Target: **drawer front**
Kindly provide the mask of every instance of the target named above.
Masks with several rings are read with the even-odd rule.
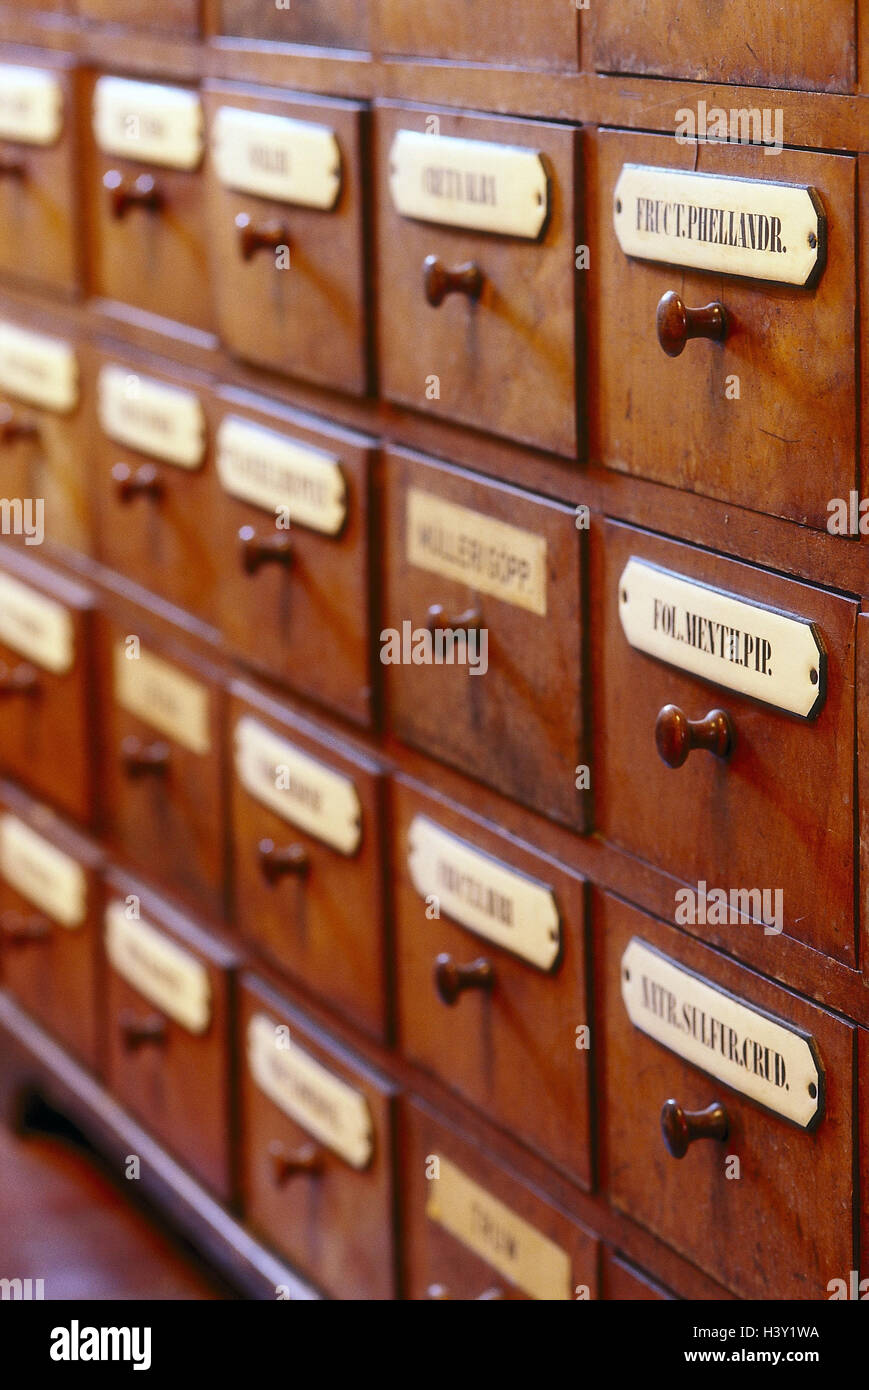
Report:
[[[80,280],[78,220],[76,211],[78,181],[74,72],[59,66],[50,65],[35,67],[5,62],[0,52],[0,188],[0,270],[18,278],[35,281],[54,290],[71,293],[77,290]]]
[[[198,93],[191,89],[103,76],[97,80],[93,93],[92,148],[89,187],[91,225],[93,229],[91,274],[94,291],[99,295],[199,329],[211,329],[211,314],[207,266],[208,250],[204,181],[201,169],[205,146],[203,113]]]
[[[34,803],[12,788],[0,790],[0,939],[3,985],[55,1036],[90,1068],[98,1067],[98,1022],[101,988],[99,969],[100,907],[99,855],[95,848],[68,829],[43,805]]]
[[[137,0],[77,0],[77,13],[81,18],[98,23],[124,24],[133,27],[194,37],[199,33],[201,18],[201,0],[154,0],[145,13]]]
[[[576,269],[579,130],[567,126],[382,105],[377,112],[380,249],[378,304],[383,394],[410,407],[572,457],[586,444],[577,432],[577,303],[584,278]],[[422,139],[435,132],[442,140]]]
[[[346,1300],[388,1300],[396,1297],[395,1198],[392,1095],[388,1084],[309,1025],[298,1013],[249,978],[241,989],[238,1050],[241,1081],[244,1210],[248,1221],[304,1274],[330,1296]]]
[[[402,1257],[406,1297],[415,1300],[584,1300],[598,1298],[598,1241],[580,1225],[540,1197],[505,1168],[417,1102],[402,1104],[401,1149],[404,1246]]]
[[[373,761],[354,752],[346,743],[238,684],[230,703],[232,839],[234,857],[235,919],[243,936],[268,960],[369,1033],[384,1038],[388,1029],[384,922],[382,777]]]
[[[610,1200],[736,1294],[750,1299],[824,1299],[829,1279],[854,1268],[852,1102],[855,1028],[619,901],[602,897],[594,931],[601,963],[595,989],[604,1029],[604,1140]],[[680,1159],[664,1143],[662,1106],[674,1149],[687,1148]]]
[[[98,557],[103,563],[207,622],[216,620],[215,590],[222,561],[215,539],[217,483],[214,474],[210,420],[210,394],[202,382],[167,363],[165,370],[142,369],[137,361],[101,353],[96,362],[94,391],[97,415],[95,432],[98,523]]]
[[[691,892],[676,888],[675,919],[739,955],[741,936],[786,934],[844,962],[854,965],[854,678],[856,603],[840,596],[617,523],[606,522],[595,547],[594,608],[601,616],[595,666],[601,675],[595,693],[597,825],[604,836],[689,884]]]
[[[0,306],[0,458],[3,470],[5,497],[21,501],[21,519],[13,509],[9,538],[31,546],[43,543],[88,554],[92,550],[90,490],[85,460],[86,434],[84,394],[87,388],[79,343],[72,338],[45,331],[4,315]]]
[[[750,0],[733,0],[724,8],[658,0],[629,0],[615,12],[611,6],[593,7],[589,22],[594,68],[600,72],[649,74],[746,85],[840,92],[852,91],[855,79],[856,18],[854,0],[828,0],[822,11],[807,0],[759,7]]]
[[[103,945],[107,961],[106,1009],[108,1022],[107,1081],[114,1095],[205,1184],[225,1200],[233,1197],[230,1043],[232,1032],[232,982],[234,963],[228,951],[117,870],[110,877],[103,924]]]
[[[219,331],[228,348],[241,357],[309,381],[363,395],[368,385],[365,279],[365,231],[362,186],[363,107],[346,101],[319,100],[212,83],[205,94],[210,139],[209,216],[212,283]]]
[[[379,0],[377,13],[378,45],[381,52],[397,55],[417,55],[451,61],[463,60],[539,69],[575,70],[579,64],[579,12],[557,0],[539,0],[531,7],[518,0],[496,3],[491,0],[448,0],[432,11],[409,0]]]
[[[582,531],[577,530],[572,509],[432,461],[393,452],[387,458],[387,546],[385,562],[385,612],[380,651],[393,725],[401,738],[555,819],[582,828],[586,818],[586,792],[577,789],[576,766],[585,762],[582,702]]]
[[[373,635],[369,597],[372,575],[370,544],[373,451],[358,437],[313,427],[308,418],[226,392],[221,399],[215,438],[216,465],[220,492],[218,530],[209,537],[214,553],[221,557],[216,576],[220,627],[234,652],[293,688],[361,724],[371,723],[374,702]]]
[[[323,47],[367,49],[369,45],[369,0],[308,0],[302,5],[264,6],[257,0],[223,0],[220,9],[221,32],[249,38]]]
[[[477,1106],[489,1119],[505,1128],[588,1187],[592,1183],[585,950],[585,880],[489,828],[453,804],[425,795],[418,787],[398,783],[393,787],[395,901],[399,1030],[404,1053]]]
[[[649,1277],[604,1247],[603,1274],[603,1295],[607,1301],[653,1301],[670,1300],[671,1296]]]
[[[159,875],[164,885],[197,912],[219,920],[225,912],[225,821],[223,775],[223,695],[214,673],[175,650],[153,641],[132,610],[126,629],[106,620],[101,626],[100,653],[103,700],[103,800],[107,830],[112,846],[142,872]]]
[[[856,303],[855,250],[855,161],[850,157],[718,143],[681,143],[674,137],[601,130],[596,148],[600,259],[594,290],[591,400],[597,401],[591,448],[608,466],[826,529],[830,497],[848,497],[856,476],[856,373],[853,326]],[[688,310],[723,304],[726,326],[724,341],[691,340],[675,359],[662,350],[656,316],[664,315],[663,340],[677,353],[682,343],[674,293]],[[793,283],[777,284],[764,276],[793,277]],[[715,178],[692,179],[692,171]]]
[[[5,772],[79,822],[89,823],[95,810],[93,730],[92,598],[89,592],[40,564],[18,559],[5,549],[0,560],[0,687],[3,697],[3,718],[0,722],[0,761]]]

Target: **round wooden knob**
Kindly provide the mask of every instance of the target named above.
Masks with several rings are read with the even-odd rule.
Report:
[[[7,942],[14,946],[22,946],[34,943],[45,943],[51,938],[52,928],[48,919],[40,915],[27,916],[20,913],[10,911],[0,915],[0,931]]]
[[[0,405],[0,444],[7,445],[14,443],[22,439],[30,439],[38,437],[39,431],[35,421],[25,419],[19,416],[8,405]]]
[[[735,737],[730,717],[721,709],[713,709],[701,720],[690,720],[678,706],[670,704],[661,709],[656,720],[655,739],[658,752],[663,761],[671,768],[680,768],[694,749],[704,749],[723,759],[729,757],[733,749]]]
[[[22,695],[35,695],[39,689],[39,679],[36,669],[28,663],[18,663],[14,668],[0,662],[0,698]]]
[[[264,537],[258,535],[253,527],[247,525],[239,529],[238,535],[241,551],[242,568],[249,575],[255,575],[264,564],[275,563],[289,568],[293,562],[293,547],[291,539],[285,532],[275,532]]]
[[[324,1155],[321,1150],[313,1143],[304,1144],[295,1150],[287,1150],[280,1141],[272,1141],[268,1151],[275,1185],[280,1187],[284,1185],[293,1177],[301,1175],[316,1177],[322,1172]]]
[[[453,1297],[447,1286],[440,1284],[433,1284],[428,1287],[426,1298],[431,1301],[451,1301]],[[478,1294],[474,1301],[499,1301],[504,1299],[504,1291],[495,1285]]]
[[[168,771],[171,751],[169,745],[161,740],[146,744],[135,735],[129,735],[123,739],[121,746],[121,760],[128,777],[135,779],[150,774],[163,774]]]
[[[438,308],[451,293],[460,293],[475,301],[480,297],[484,283],[483,273],[475,262],[468,262],[453,269],[447,268],[437,255],[429,255],[425,260],[423,266],[423,280],[426,298],[429,304]]]
[[[286,876],[306,877],[310,869],[310,860],[306,849],[298,843],[287,846],[277,847],[271,839],[264,839],[259,842],[258,851],[261,870],[268,883],[273,885]]]
[[[459,965],[449,953],[440,953],[436,959],[434,967],[434,981],[439,996],[445,1004],[454,1006],[463,992],[474,989],[487,991],[492,989],[494,982],[494,969],[487,959],[481,957],[468,964]]]
[[[661,1127],[665,1143],[670,1154],[677,1159],[684,1157],[690,1145],[699,1139],[726,1140],[729,1132],[729,1121],[725,1107],[716,1101],[702,1111],[687,1111],[673,1098],[664,1103],[661,1114]]]
[[[429,631],[433,633],[436,629],[465,630],[479,629],[482,622],[482,615],[480,610],[475,607],[468,608],[464,613],[453,616],[447,614],[443,606],[439,604],[429,606],[427,617],[427,626]]]
[[[715,341],[723,341],[727,331],[727,313],[721,302],[713,302],[701,308],[688,308],[676,292],[670,291],[662,297],[657,308],[657,334],[660,345],[665,353],[673,358],[680,355],[689,339],[706,338]]]
[[[134,469],[125,463],[119,462],[112,467],[111,474],[120,501],[127,504],[139,497],[147,497],[158,501],[163,493],[163,485],[159,472],[154,465],[146,464]]]
[[[289,234],[287,226],[277,219],[255,224],[247,213],[239,213],[234,220],[238,233],[239,250],[244,261],[248,262],[260,251],[265,249],[275,252],[279,247],[289,246]]]
[[[103,184],[109,194],[111,213],[114,218],[119,220],[124,218],[129,209],[136,207],[153,213],[161,210],[164,204],[164,197],[155,180],[150,174],[142,174],[133,179],[126,178],[119,170],[110,170],[104,175]]]
[[[167,1022],[162,1015],[155,1013],[141,1018],[127,1011],[119,1018],[119,1029],[125,1051],[135,1051],[146,1045],[164,1046],[168,1037]]]

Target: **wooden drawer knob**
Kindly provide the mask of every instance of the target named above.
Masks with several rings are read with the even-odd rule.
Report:
[[[244,571],[249,575],[255,575],[264,564],[275,563],[290,567],[293,562],[293,548],[291,539],[287,534],[278,532],[261,538],[252,526],[243,526],[238,533],[241,550],[241,560]]]
[[[484,283],[483,273],[475,262],[468,262],[449,270],[437,256],[431,255],[425,258],[423,266],[423,280],[426,298],[429,304],[434,307],[439,307],[450,293],[462,293],[475,302],[480,296]]]
[[[258,851],[261,870],[268,883],[273,885],[286,876],[306,877],[310,869],[310,860],[306,849],[298,843],[287,846],[277,847],[271,839],[264,839],[259,842]]]
[[[23,161],[12,157],[0,156],[0,178],[10,178],[22,180],[26,177],[26,166]]]
[[[731,720],[727,713],[720,709],[711,710],[702,720],[690,720],[678,706],[667,704],[658,714],[655,727],[655,739],[658,752],[663,761],[671,768],[680,768],[694,749],[704,749],[723,759],[729,757],[733,749],[735,738]]]
[[[661,1114],[661,1127],[665,1143],[670,1154],[677,1159],[684,1157],[690,1145],[699,1139],[726,1140],[729,1132],[729,1121],[725,1107],[716,1101],[702,1111],[687,1111],[673,1098],[664,1103]]]
[[[119,1027],[125,1051],[135,1051],[146,1045],[164,1046],[168,1039],[167,1023],[164,1017],[156,1013],[141,1017],[125,1012],[119,1019]]]
[[[262,249],[274,251],[281,247],[289,247],[289,234],[287,226],[279,220],[272,220],[259,224],[254,223],[248,214],[242,213],[235,218],[235,223],[238,233],[239,248],[243,261],[248,262]]]
[[[35,943],[45,943],[51,938],[52,930],[50,921],[42,915],[27,916],[12,911],[0,915],[0,930],[3,936],[11,945],[20,946]]]
[[[156,467],[150,464],[144,464],[135,469],[120,461],[113,466],[111,473],[119,500],[126,504],[139,497],[147,497],[158,501],[163,493],[163,483]]]
[[[133,179],[126,178],[119,170],[110,170],[104,175],[103,183],[110,196],[110,207],[113,218],[119,220],[124,218],[128,210],[135,207],[151,212],[160,211],[164,205],[164,197],[155,180],[150,174],[142,174]]]
[[[482,613],[477,607],[471,607],[461,614],[453,616],[447,614],[443,606],[439,604],[429,606],[427,618],[427,628],[432,633],[437,629],[463,630],[467,631],[480,628],[482,623]]]
[[[22,439],[30,439],[38,437],[39,431],[35,422],[19,417],[9,406],[3,405],[0,408],[0,444],[7,445],[14,443]]]
[[[168,744],[159,740],[147,745],[135,735],[129,735],[123,739],[121,746],[121,760],[127,776],[134,779],[150,774],[161,775],[168,771],[171,750]]]
[[[39,688],[39,679],[36,669],[28,663],[20,663],[12,668],[0,662],[0,698],[21,695],[35,695]]]
[[[319,1176],[323,1168],[323,1153],[314,1143],[307,1143],[292,1151],[286,1149],[280,1141],[274,1141],[269,1146],[269,1157],[271,1162],[273,1178],[276,1186],[282,1187],[293,1177],[301,1175],[312,1177]]]
[[[657,308],[657,334],[660,345],[665,353],[673,358],[680,355],[689,339],[706,338],[715,341],[723,341],[727,331],[727,313],[721,302],[713,302],[701,308],[688,308],[676,292],[669,291],[661,299]]]
[[[453,1297],[447,1286],[440,1284],[429,1285],[426,1296],[429,1301],[450,1301]],[[476,1296],[475,1301],[499,1301],[504,1299],[504,1291],[496,1286],[492,1286]]]
[[[494,986],[494,969],[488,960],[481,957],[468,964],[459,965],[449,953],[440,953],[436,959],[434,969],[434,981],[439,996],[445,1004],[454,1005],[464,991],[475,989],[487,991]]]

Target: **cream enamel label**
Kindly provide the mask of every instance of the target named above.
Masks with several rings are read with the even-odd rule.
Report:
[[[10,813],[0,817],[0,873],[9,885],[66,928],[77,928],[86,918],[86,876],[80,864],[41,836],[29,826]]]
[[[439,1176],[428,1179],[426,1215],[532,1299],[546,1301],[566,1301],[572,1298],[571,1261],[568,1253],[489,1193],[442,1155],[431,1155],[436,1160]]]
[[[277,1025],[263,1013],[251,1018],[248,1027],[248,1061],[251,1074],[260,1089],[286,1114],[357,1170],[368,1167],[373,1155],[373,1124],[366,1097],[335,1075],[293,1041],[288,1029]]]
[[[637,1028],[691,1064],[804,1129],[810,1129],[819,1118],[823,1107],[822,1077],[812,1045],[805,1036],[704,981],[634,937],[622,956],[621,987],[624,1005],[630,1019]]]
[[[397,131],[390,153],[390,191],[396,211],[412,219],[533,240],[540,238],[549,214],[549,181],[541,154],[532,149],[505,144],[427,134],[411,130]]]
[[[541,616],[547,612],[547,547],[545,538],[416,488],[409,488],[407,496],[407,559],[411,564],[468,586],[473,589]]]
[[[115,365],[102,367],[98,379],[98,404],[100,424],[108,438],[138,451],[188,469],[196,469],[202,464],[205,452],[205,419],[202,404],[193,392],[171,386]]]
[[[12,395],[29,403],[61,413],[71,411],[78,404],[78,369],[76,356],[70,344],[62,340],[31,332],[11,323],[0,321],[0,388]]]
[[[0,641],[31,661],[55,674],[64,674],[72,668],[74,661],[74,628],[71,613],[61,604],[48,598],[8,575],[0,573]]]
[[[743,600],[732,594],[706,586],[632,557],[628,562],[619,581],[619,615],[626,638],[632,647],[692,674],[806,719],[816,716],[824,702],[826,663],[823,647],[813,623]]]
[[[248,793],[282,818],[347,856],[353,855],[358,850],[362,835],[362,809],[353,781],[305,753],[253,718],[245,716],[238,721],[235,731],[235,765],[238,778]]]
[[[816,278],[823,265],[826,237],[825,218],[817,195],[807,187],[664,168],[625,164],[614,191],[614,227],[621,250],[631,256],[699,270],[743,276],[759,280],[803,286]]]
[[[96,83],[94,95],[93,130],[98,147],[104,152],[143,162],[184,170],[193,170],[200,164],[203,153],[203,118],[201,104],[196,93],[182,88],[102,76]]]
[[[121,902],[112,902],[105,911],[105,944],[107,957],[114,970],[159,1009],[191,1033],[200,1035],[206,1032],[211,1023],[211,989],[207,970],[200,961],[143,918],[129,919]]]
[[[336,535],[343,527],[346,517],[346,485],[337,458],[298,442],[287,436],[230,415],[220,424],[216,444],[216,466],[223,488],[232,495],[273,514],[286,507],[291,522],[328,535]]]
[[[118,703],[134,715],[196,754],[205,755],[210,751],[211,743],[209,724],[209,693],[207,687],[196,681],[174,666],[144,650],[136,657],[128,657],[125,643],[119,640],[114,647],[114,693]]]
[[[221,107],[216,114],[212,131],[212,156],[219,181],[226,187],[278,201],[330,211],[337,202],[341,185],[341,157],[335,133],[329,127],[288,117],[230,107]]]
[[[548,972],[555,964],[562,946],[559,915],[552,889],[493,858],[422,816],[415,816],[408,833],[408,868],[416,891],[422,898],[437,897],[441,911],[462,925]]]
[[[56,77],[44,70],[14,65],[0,64],[0,138],[12,141],[41,146],[53,145],[61,134],[63,122],[63,93],[61,85]]]

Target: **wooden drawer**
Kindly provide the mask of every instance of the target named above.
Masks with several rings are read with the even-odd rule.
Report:
[[[442,0],[435,9],[418,5],[412,0],[377,0],[377,46],[384,54],[430,57],[455,63],[460,60],[537,69],[576,70],[579,56],[579,9],[554,0],[536,0],[532,7],[519,0]]]
[[[248,976],[241,987],[239,1049],[241,1077],[243,1197],[246,1219],[304,1274],[329,1295],[344,1300],[388,1300],[396,1297],[395,1192],[392,1088],[388,1082],[308,1023],[303,1016]]]
[[[201,102],[195,89],[141,82],[104,75],[97,79],[93,94],[93,137],[89,183],[91,239],[91,283],[95,294],[201,329],[210,329],[212,320],[207,267],[208,243],[203,174],[204,134]]]
[[[6,499],[21,499],[21,531],[9,531],[9,539],[34,547],[43,537],[47,545],[89,554],[92,548],[89,471],[86,462],[86,428],[83,395],[87,387],[81,371],[81,343],[66,334],[57,335],[53,321],[28,311],[26,322],[19,316],[8,317],[0,304],[0,450]]]
[[[298,96],[273,89],[211,83],[204,97],[210,128],[209,216],[212,287],[219,331],[228,348],[242,358],[317,383],[364,395],[368,384],[366,309],[366,253],[362,182],[364,108],[358,103]]]
[[[651,1278],[604,1246],[602,1279],[603,1283],[603,1297],[608,1301],[666,1301],[673,1298]]]
[[[102,351],[96,359],[95,395],[98,421],[94,434],[99,559],[106,565],[207,622],[216,622],[215,592],[223,560],[215,539],[217,490],[209,434],[210,393],[203,379],[168,363],[159,365]]]
[[[224,946],[119,869],[108,874],[103,940],[107,963],[107,1082],[112,1091],[195,1175],[225,1201],[234,1197],[231,1055],[234,957]]]
[[[595,912],[595,943],[600,957],[594,992],[604,1032],[603,1144],[612,1202],[738,1295],[756,1299],[825,1299],[829,1280],[855,1267],[853,1148],[854,1027],[626,905],[602,895]],[[663,1139],[665,1119],[672,1146],[684,1156],[675,1158]]]
[[[497,1161],[417,1102],[407,1101],[401,1109],[401,1158],[404,1244],[402,1259],[405,1296],[414,1300],[488,1301],[492,1299],[561,1301],[598,1298],[598,1242],[595,1237],[512,1174]]]
[[[271,962],[367,1032],[383,1038],[387,1031],[387,998],[383,848],[383,781],[379,765],[343,740],[239,682],[231,691],[230,724],[234,770],[231,791],[232,839],[234,858],[235,920],[243,936]]]
[[[856,20],[854,0],[828,0],[822,9],[805,0],[759,5],[752,0],[730,0],[726,7],[699,5],[689,0],[679,0],[675,6],[667,0],[630,0],[619,6],[590,6],[588,21],[592,57],[596,71],[678,77],[711,82],[841,92],[852,91],[856,72]]]
[[[855,245],[855,159],[792,149],[775,154],[758,146],[681,143],[672,136],[600,131],[596,143],[596,162],[598,270],[590,281],[590,399],[598,417],[590,423],[593,453],[610,467],[826,529],[831,497],[847,498],[856,478]],[[662,350],[656,316],[664,315],[663,340],[673,352],[684,342],[678,331],[679,302],[667,297],[675,294],[687,310],[723,304],[726,327],[724,341],[690,340],[677,358]],[[709,235],[718,206],[735,208],[733,222],[718,216],[713,227],[730,245],[701,239],[701,212]],[[815,276],[813,285],[775,283],[762,277]],[[756,239],[782,251],[746,249],[737,243]],[[719,331],[715,318],[705,331]]]
[[[378,107],[379,249],[378,312],[383,394],[410,407],[572,457],[586,448],[577,426],[577,327],[585,275],[577,271],[579,132],[575,127],[384,104]]]
[[[593,609],[597,614],[595,753],[596,825],[606,838],[691,885],[690,896],[677,889],[675,919],[739,955],[742,937],[762,935],[772,943],[779,931],[852,966],[855,962],[854,897],[854,684],[856,601],[615,522],[605,522],[594,545]],[[726,912],[722,898],[713,902],[712,889],[727,895]],[[750,906],[754,925],[738,914]]]
[[[161,884],[199,914],[221,919],[225,910],[225,812],[223,770],[223,694],[217,673],[178,647],[154,640],[134,609],[125,628],[106,619],[101,625],[100,646],[102,692],[103,806],[107,834],[112,847],[142,872],[159,876]]]
[[[202,0],[154,0],[144,9],[139,0],[76,0],[77,13],[80,17],[92,22],[121,24],[154,32],[175,34],[194,37],[198,34],[200,29]]]
[[[474,1104],[491,1120],[558,1165],[586,1188],[592,1184],[588,1009],[586,987],[585,881],[580,875],[510,839],[452,803],[427,795],[413,784],[393,783],[393,871],[395,878],[396,981],[399,1031],[403,1053]]]
[[[94,1070],[99,1064],[98,1016],[101,1008],[101,978],[99,952],[101,905],[100,872],[102,856],[95,846],[70,828],[43,804],[33,802],[10,784],[0,785],[0,931],[3,983],[19,1002],[71,1051]]]
[[[8,55],[0,49],[0,190],[0,271],[66,293],[74,293],[80,285],[80,230],[76,204],[79,179],[75,110],[76,93],[75,74],[62,57],[45,52],[39,54],[39,67],[4,61]]]
[[[584,828],[587,793],[577,789],[577,766],[584,763],[582,585],[582,537],[570,508],[436,462],[394,450],[387,458],[387,536],[381,657],[393,727],[401,738],[556,820]],[[456,630],[467,635],[454,643],[443,634]]]
[[[0,546],[0,690],[4,712],[0,725],[0,765],[5,772],[76,820],[89,823],[95,811],[95,777],[93,737],[92,593],[45,566]]]
[[[365,49],[369,48],[369,0],[307,0],[302,4],[291,4],[282,8],[262,4],[260,0],[222,0],[220,8],[221,32],[243,37],[322,47]]]
[[[208,540],[217,558],[216,578],[220,626],[233,652],[293,688],[361,724],[371,724],[374,709],[373,634],[370,595],[373,576],[370,543],[372,524],[373,454],[368,440],[341,430],[321,427],[314,419],[228,389],[221,393],[215,444],[217,474],[221,488],[218,526]]]

